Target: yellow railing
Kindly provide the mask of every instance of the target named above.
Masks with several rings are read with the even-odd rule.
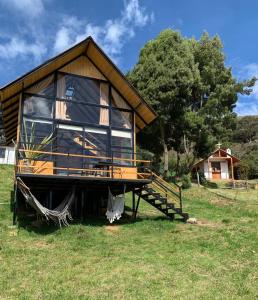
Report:
[[[137,179],[150,178],[151,174],[150,172],[139,172],[137,166],[136,168],[136,163],[150,164],[150,161],[146,160],[101,156],[85,155],[46,151],[42,151],[19,149],[19,153],[25,153],[25,158],[17,159],[16,172],[21,174],[28,173],[38,175],[64,175],[68,176],[70,175],[84,177],[98,177],[105,178],[128,179]],[[72,157],[77,158],[87,159],[102,160],[96,163],[95,167],[82,168],[70,167],[60,167],[54,166],[54,161],[50,160],[39,160],[42,155],[56,156],[63,157],[67,157],[68,159]],[[131,162],[133,166],[119,165],[114,163],[114,161]],[[35,154],[40,156],[36,159],[31,158],[27,159],[26,157],[26,153]],[[95,168],[97,164],[102,165],[102,167]]]

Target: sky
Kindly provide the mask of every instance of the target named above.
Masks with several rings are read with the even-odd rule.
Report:
[[[234,76],[239,80],[247,79],[253,76],[258,76],[258,0],[182,0],[178,1],[166,0],[77,0],[0,0],[0,86],[3,86],[46,60],[70,47],[76,43],[91,35],[96,41],[113,60],[123,72],[130,70],[137,61],[140,50],[148,40],[153,39],[163,30],[169,28],[180,31],[183,36],[199,38],[204,31],[208,31],[211,36],[218,34],[221,38],[224,45],[227,66],[231,66]],[[258,115],[258,82],[251,96],[239,96],[235,111],[240,115]]]

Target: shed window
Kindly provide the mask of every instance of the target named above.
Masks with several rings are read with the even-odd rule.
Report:
[[[0,148],[0,158],[4,159],[5,157],[5,148]]]

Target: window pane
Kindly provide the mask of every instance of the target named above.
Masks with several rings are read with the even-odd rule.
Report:
[[[130,107],[121,96],[117,93],[115,89],[111,88],[112,104],[113,107],[125,109],[131,109]]]
[[[44,98],[32,96],[33,97],[26,96],[24,103],[23,113],[31,117],[41,117],[52,118],[52,112],[53,102],[52,100],[48,100]]]
[[[5,148],[0,148],[0,158],[5,158]]]
[[[83,137],[83,133],[82,128],[79,127],[77,132],[74,127],[72,130],[60,128],[62,126],[61,124],[57,131],[56,146],[57,152],[63,153],[68,154],[66,153],[82,155],[83,153],[84,144]],[[83,165],[83,161],[82,157],[65,156],[61,156],[57,155],[55,159],[56,161],[56,166],[60,168],[74,168],[81,169]],[[59,169],[58,173],[63,173],[63,171]],[[66,126],[67,128],[70,126]]]
[[[31,87],[28,89],[26,89],[26,92],[34,94],[36,94],[49,97],[55,97],[55,92],[54,79],[54,75],[52,75],[48,77],[35,84]]]
[[[132,147],[132,136],[131,132],[121,131],[116,130],[112,130],[112,146],[127,147]]]
[[[133,154],[131,150],[125,149],[116,149],[114,148],[112,149],[113,157],[114,164],[124,165],[129,166],[133,165],[133,160],[132,162],[133,156]]]
[[[131,129],[132,127],[132,113],[130,112],[121,111],[117,109],[113,109],[111,113],[112,125],[112,126],[117,127],[125,128],[127,129]]]
[[[61,74],[58,76],[57,89],[57,97],[61,99],[65,99],[70,100],[87,102],[96,104],[100,104],[100,83],[96,80],[75,76],[69,75],[65,75]]]
[[[53,125],[51,122],[47,122],[39,120],[32,120],[24,118],[23,122],[21,136],[21,138],[20,147],[26,150],[43,151],[51,151],[52,144],[54,140],[53,133]],[[34,157],[41,160],[46,159],[47,155],[39,155],[38,157]],[[27,152],[25,153],[29,153],[31,152]]]
[[[85,147],[87,155],[99,156],[103,156],[106,157],[107,155],[107,141],[108,143],[107,135],[107,131],[105,130],[98,129],[86,128],[85,131]]]
[[[66,120],[76,121],[78,122],[94,124],[103,125],[108,125],[109,123],[109,116],[108,109],[91,106],[78,103],[72,103],[61,101],[57,101],[56,104],[56,117],[57,119]]]

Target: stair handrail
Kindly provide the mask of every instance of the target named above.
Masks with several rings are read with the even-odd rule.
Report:
[[[174,190],[174,189],[173,185],[177,187],[178,188],[178,192],[180,192],[181,188],[181,186],[176,183],[173,183],[173,184],[166,181],[161,177],[159,176],[151,170],[148,168],[146,168],[151,174],[153,176],[163,183],[163,185],[167,186],[168,189]]]
[[[175,185],[178,189],[178,191],[175,191],[171,183],[169,183],[159,176],[152,171],[153,170],[148,169],[151,173],[154,179],[154,182],[164,189],[166,193],[166,191],[168,191],[175,195],[178,198],[179,202],[181,211],[182,209],[182,187],[175,183],[172,184]]]

